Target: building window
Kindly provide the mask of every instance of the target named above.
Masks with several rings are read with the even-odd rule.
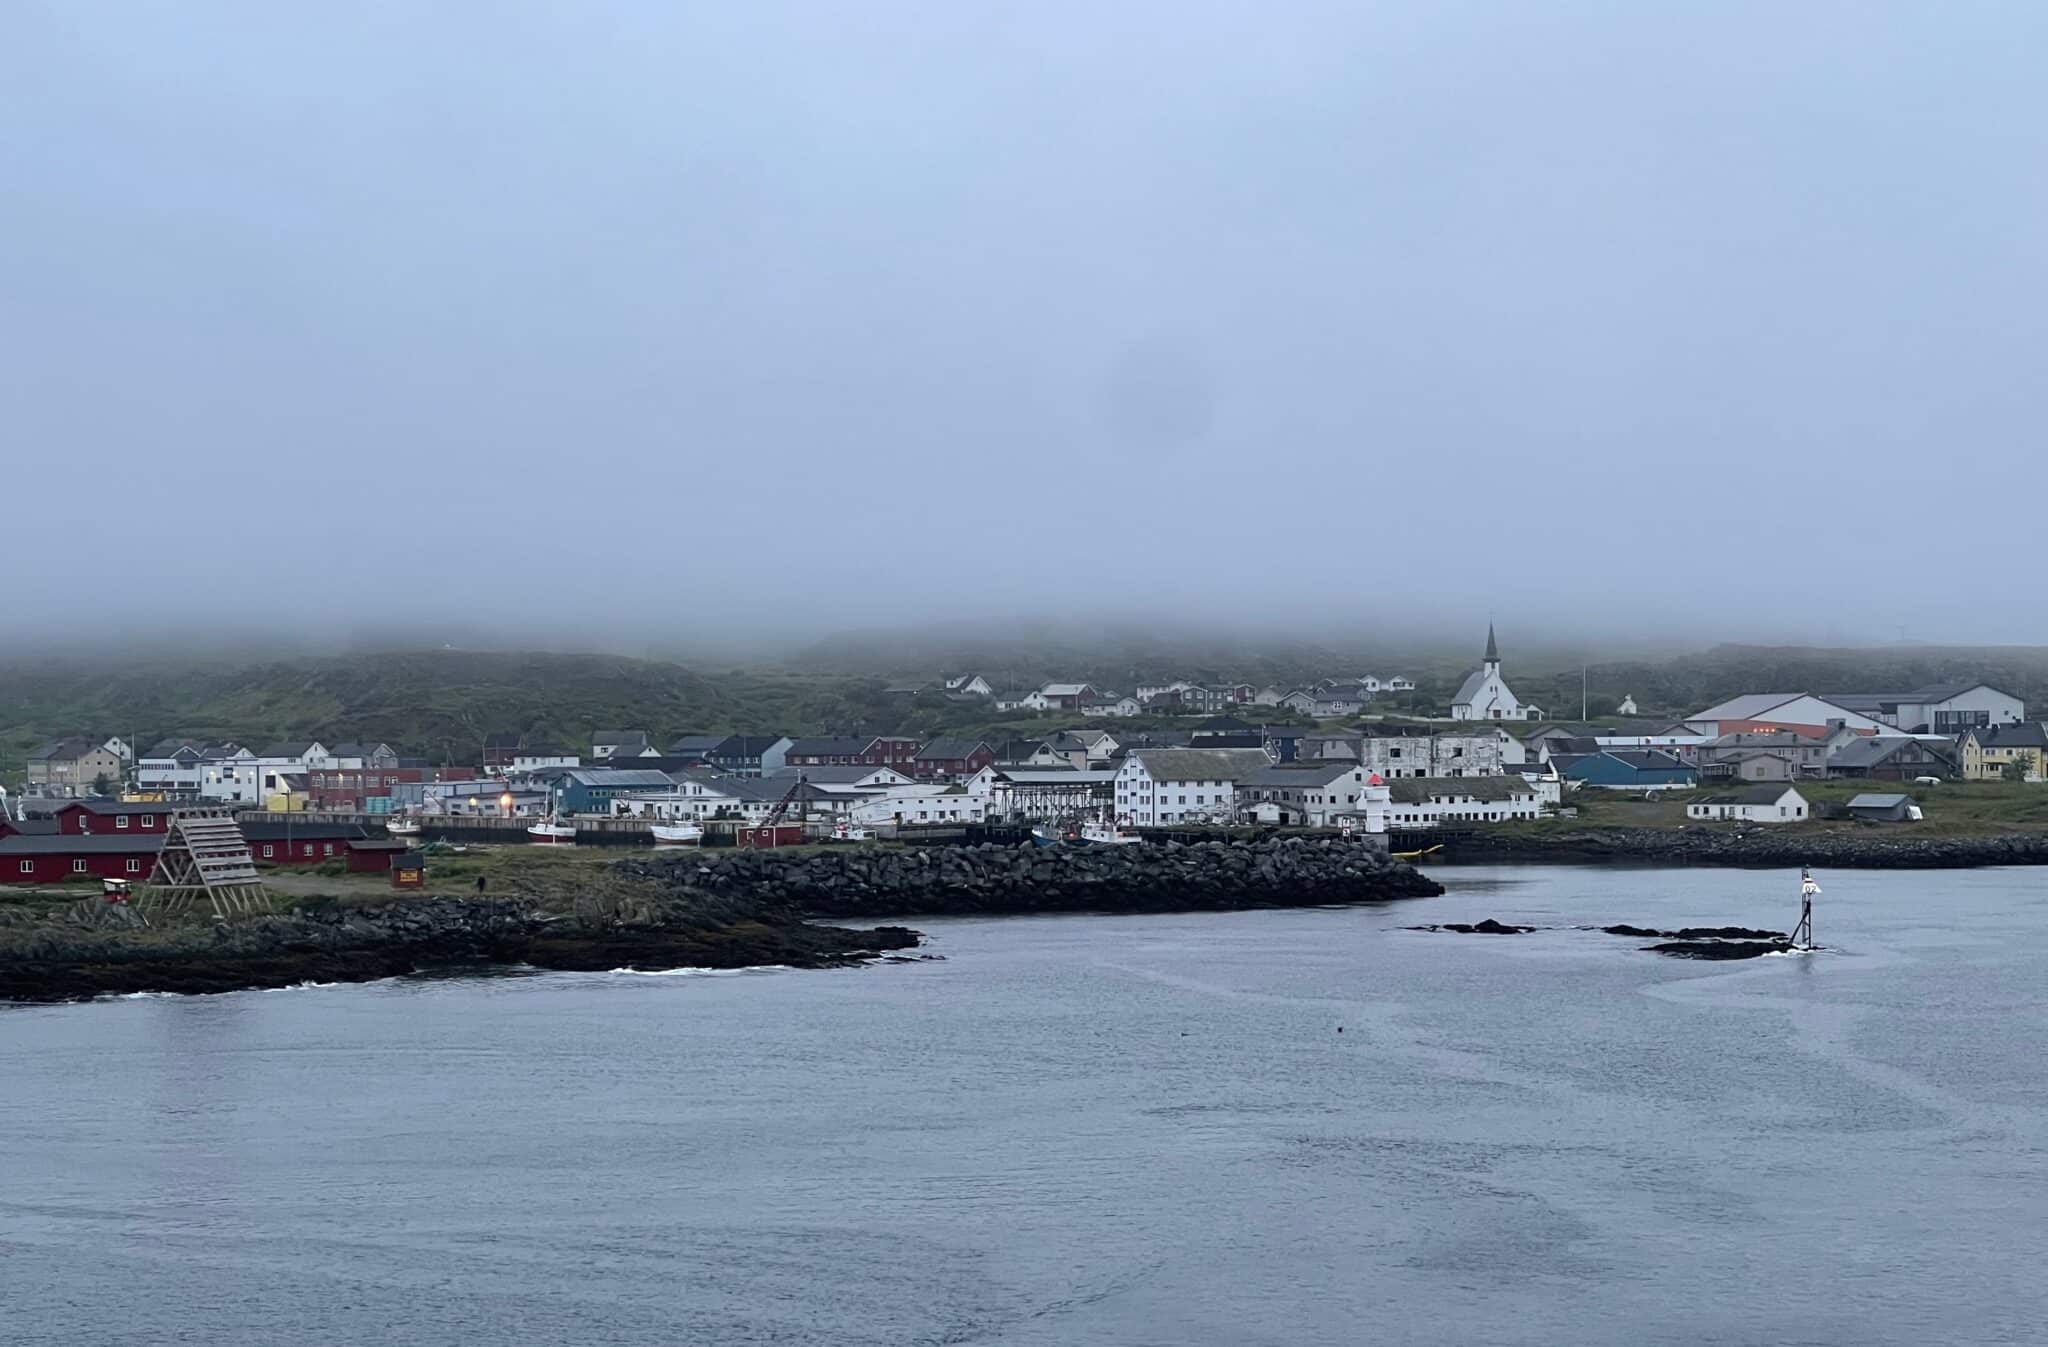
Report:
[[[79,859],[73,859],[71,863],[71,871],[74,873],[85,873],[87,870],[87,862],[81,858]]]
[[[34,870],[34,861],[24,859],[20,861],[18,865],[19,873],[26,874],[32,874]]]
[[[270,858],[274,856],[274,846],[271,844],[264,844],[262,848],[262,855],[266,858]]]
[[[116,815],[115,825],[117,829],[125,829],[129,827],[129,817],[125,815]]]
[[[140,826],[144,828],[150,828],[154,826],[155,819],[153,815],[145,814],[141,816]]]
[[[140,861],[136,859],[131,858],[125,861],[125,869],[127,873],[134,874],[140,872]]]

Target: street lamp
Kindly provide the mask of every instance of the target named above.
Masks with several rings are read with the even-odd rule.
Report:
[[[513,796],[508,792],[501,795],[500,802],[501,808],[505,817],[509,818],[512,812]]]

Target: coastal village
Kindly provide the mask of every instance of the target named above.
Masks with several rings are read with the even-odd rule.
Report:
[[[2020,698],[1975,680],[1896,691],[1745,693],[1667,720],[1642,719],[1628,696],[1605,724],[1558,722],[1518,696],[1491,626],[1480,659],[1434,715],[1379,714],[1374,704],[1416,691],[1412,678],[1354,673],[1295,688],[1174,681],[1120,690],[1067,680],[1008,690],[973,672],[891,686],[890,693],[985,707],[1030,730],[990,736],[724,734],[648,727],[599,730],[577,745],[536,741],[512,731],[483,735],[474,762],[430,762],[393,743],[305,739],[255,746],[171,737],[139,749],[119,736],[77,735],[38,748],[0,806],[0,883],[45,884],[75,879],[143,880],[178,813],[199,808],[236,819],[259,866],[335,864],[374,873],[399,870],[425,837],[763,845],[921,835],[932,830],[1000,826],[1077,839],[1085,822],[1120,840],[1247,826],[1426,836],[1573,814],[1592,798],[1682,799],[1685,820],[1702,826],[1795,825],[1826,816],[1896,824],[1921,818],[1932,790],[1946,781],[2041,781],[2048,766],[2048,726],[2028,720]],[[1868,783],[1869,789],[1823,807],[1814,787],[1832,781]]]

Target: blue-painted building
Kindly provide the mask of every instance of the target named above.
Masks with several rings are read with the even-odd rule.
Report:
[[[1580,755],[1552,755],[1552,763],[1565,779],[1598,788],[1631,789],[1685,788],[1698,785],[1698,770],[1674,755],[1654,750],[1611,750]]]
[[[653,770],[629,768],[583,768],[565,771],[553,784],[557,811],[566,814],[609,814],[613,797],[668,793],[675,788],[674,780],[665,773]]]

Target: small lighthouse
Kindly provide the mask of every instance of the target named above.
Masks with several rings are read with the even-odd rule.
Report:
[[[1810,867],[1802,867],[1801,894],[1801,917],[1792,937],[1791,946],[1794,950],[1806,951],[1814,949],[1812,919],[1813,899],[1821,893],[1820,887],[1811,874]]]

